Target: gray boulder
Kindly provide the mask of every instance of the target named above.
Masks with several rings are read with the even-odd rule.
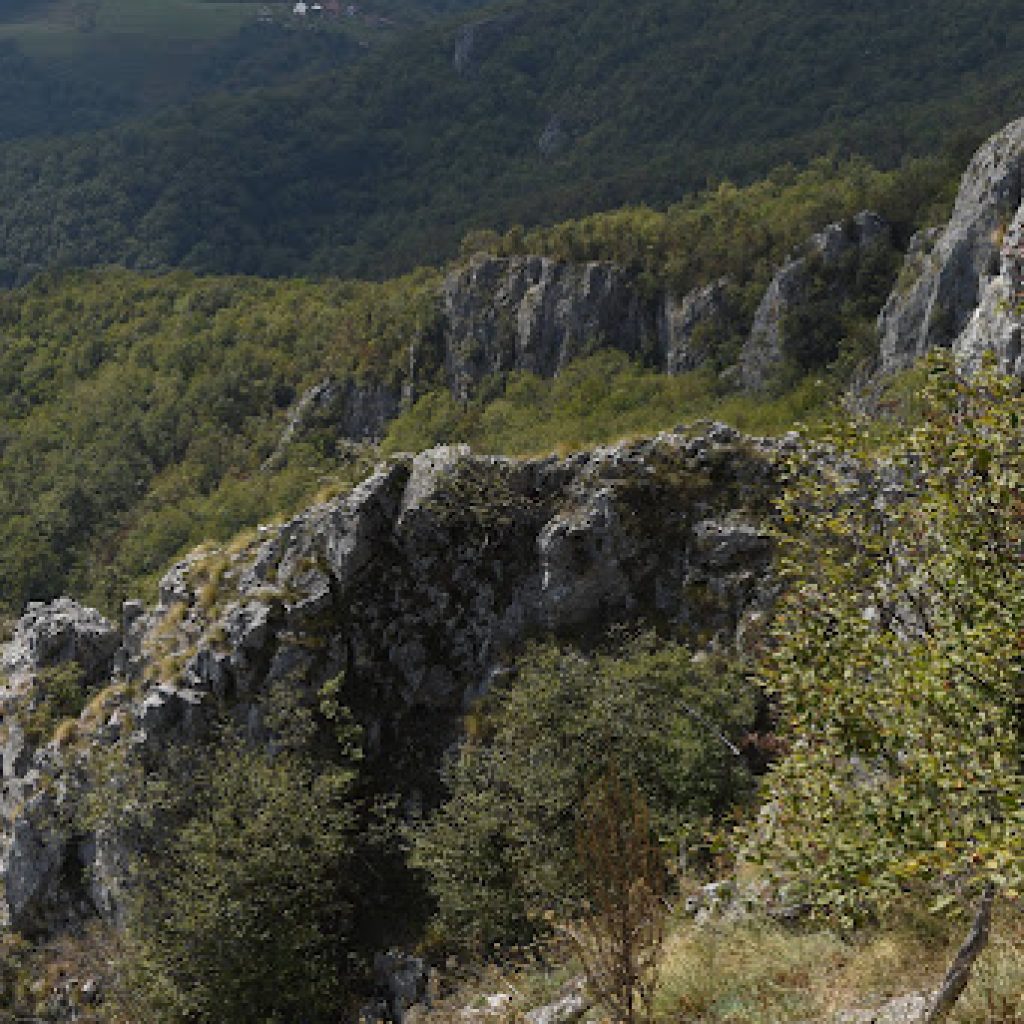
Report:
[[[410,1009],[426,995],[428,975],[426,964],[423,959],[392,950],[386,953],[379,953],[374,956],[373,969],[376,986],[381,996],[387,1019],[396,1024],[403,1024]]]
[[[94,685],[109,676],[121,641],[117,629],[96,610],[87,608],[68,598],[62,597],[50,603],[32,603],[17,623],[11,640],[0,653],[0,672],[11,678],[25,675],[73,661],[82,668],[85,685]]]

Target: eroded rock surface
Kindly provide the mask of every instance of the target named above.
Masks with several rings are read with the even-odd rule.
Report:
[[[1022,172],[1024,168],[1024,118],[1013,122],[987,141],[975,155],[963,177],[950,221],[938,235],[922,236],[912,245],[899,281],[879,317],[880,353],[882,371],[893,372],[906,368],[932,348],[947,347],[972,363],[981,349],[1009,349],[1007,324],[992,321],[1003,295],[1001,280],[1004,274],[1000,253],[1003,234],[1019,214],[1022,200]],[[994,327],[993,342],[986,341],[986,333]],[[1009,365],[1008,352],[1003,352],[1004,361]]]
[[[760,303],[740,358],[740,379],[745,389],[756,392],[769,386],[785,360],[785,325],[787,316],[804,300],[811,274],[815,264],[827,270],[837,267],[843,259],[854,253],[862,254],[874,248],[891,245],[891,228],[881,217],[870,211],[862,211],[847,224],[833,223],[810,238],[804,252],[791,258],[776,273]],[[842,284],[838,281],[833,298],[837,306],[847,297]]]
[[[664,353],[664,370],[670,374],[681,374],[716,362],[719,356],[714,347],[715,341],[733,328],[739,328],[737,311],[729,293],[729,278],[722,278],[706,286],[697,288],[678,299],[666,295],[661,316],[661,349]]]
[[[979,367],[988,353],[993,355],[999,368],[1008,373],[1024,376],[1024,361],[1022,357],[1022,334],[1024,323],[1020,308],[1021,297],[1014,282],[1018,272],[1007,255],[1000,253],[998,274],[981,278],[979,303],[955,343],[954,349],[959,362],[971,371]],[[1024,237],[1024,205],[1022,205],[1007,232],[1008,236],[1018,240]]]
[[[599,347],[615,347],[653,364],[657,362],[660,338],[657,303],[643,299],[628,272],[610,263],[569,264],[544,257],[500,258],[480,254],[446,280],[442,296],[446,325],[446,379],[455,397],[466,400],[485,377],[521,370],[549,378],[575,358]]]

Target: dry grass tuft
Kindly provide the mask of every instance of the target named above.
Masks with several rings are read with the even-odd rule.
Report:
[[[684,926],[672,936],[665,949],[658,1019],[686,1024],[782,1024],[829,1020],[840,1009],[878,1005],[890,997],[933,984],[944,969],[945,948],[926,943],[916,936],[899,934],[875,935],[850,942],[828,932],[796,932],[766,923],[702,927]]]

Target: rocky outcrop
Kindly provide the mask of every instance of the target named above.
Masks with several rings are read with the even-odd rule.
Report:
[[[517,653],[530,638],[551,635],[581,641],[617,623],[658,622],[704,645],[730,648],[745,621],[762,614],[771,598],[771,545],[762,525],[779,464],[793,442],[747,439],[720,425],[570,455],[523,462],[475,456],[460,446],[390,460],[346,496],[316,507],[232,550],[198,553],[171,569],[161,583],[157,608],[126,608],[124,645],[115,662],[113,685],[92,698],[69,738],[55,739],[11,768],[5,782],[21,787],[21,800],[5,805],[0,867],[7,881],[1,906],[10,925],[33,932],[91,911],[116,917],[127,850],[116,829],[84,824],[75,813],[90,785],[90,765],[115,743],[145,764],[198,740],[219,708],[228,708],[248,736],[263,735],[266,696],[284,687],[296,699],[314,703],[326,681],[333,680],[364,730],[368,764],[381,788],[409,807],[431,803],[443,754],[458,737],[464,712],[496,680],[514,674]],[[63,620],[72,606],[64,602],[49,608],[33,607],[4,655],[5,664],[26,666],[27,635],[51,635],[40,623]],[[104,658],[113,654],[109,628],[83,610],[74,621],[97,623]],[[79,640],[61,650],[81,651]]]
[[[661,349],[664,354],[664,370],[671,375],[685,373],[707,365],[714,365],[719,357],[714,343],[731,330],[741,331],[735,304],[730,295],[730,282],[728,278],[722,278],[706,286],[697,288],[678,299],[669,295],[665,297],[660,319],[661,331]]]
[[[32,603],[17,624],[13,637],[0,654],[0,672],[11,682],[29,677],[45,669],[75,661],[83,672],[85,685],[91,685],[109,676],[117,650],[120,646],[120,637],[116,628],[94,609],[86,608],[66,597],[49,604]]]
[[[978,369],[987,354],[994,355],[997,365],[1005,372],[1024,377],[1024,361],[1022,357],[1022,336],[1024,321],[1019,306],[1021,297],[1015,281],[1020,269],[1012,262],[1018,257],[1001,253],[998,274],[981,278],[978,305],[953,345],[959,363],[970,370]],[[1024,205],[1021,205],[1006,235],[1019,240],[1024,234]]]
[[[318,429],[329,428],[333,440],[336,435],[354,444],[376,441],[383,437],[389,424],[409,403],[412,393],[408,386],[350,379],[343,384],[327,377],[304,392],[293,407],[273,453],[263,463],[263,470],[278,468],[285,461],[289,445]]]
[[[446,322],[446,358],[445,377],[455,397],[465,400],[486,377],[521,370],[549,378],[574,359],[600,347],[615,347],[652,365],[658,361],[659,337],[657,303],[643,299],[628,273],[612,263],[569,264],[542,257],[499,258],[480,254],[446,280],[441,294]]]
[[[0,652],[0,764],[3,773],[0,788],[0,814],[8,813],[24,802],[27,778],[31,776],[33,755],[42,738],[36,734],[53,716],[50,706],[68,705],[75,707],[91,689],[99,685],[111,675],[122,642],[116,628],[96,611],[64,598],[50,604],[32,603],[18,622],[11,640]],[[51,692],[55,686],[61,687],[58,695]]]
[[[862,211],[846,224],[834,223],[810,238],[803,253],[790,259],[776,272],[757,309],[749,336],[740,356],[740,380],[745,389],[756,392],[768,387],[786,360],[784,331],[787,316],[800,306],[805,299],[812,272],[819,267],[827,273],[836,268],[853,253],[861,254],[874,248],[891,246],[891,228],[881,217],[869,211]],[[849,287],[837,280],[831,299],[839,306],[847,296]]]
[[[994,326],[1000,339],[992,346],[1009,348],[1005,323],[992,323],[1002,293],[1000,247],[1003,233],[1018,214],[1022,200],[1022,174],[1024,170],[1024,119],[1015,121],[987,141],[975,155],[963,177],[951,219],[938,235],[922,236],[912,245],[898,283],[879,317],[881,367],[884,372],[894,372],[907,367],[933,347],[947,347],[972,362],[986,345],[983,332]],[[984,305],[985,310],[972,326],[976,311]]]
[[[678,298],[666,293],[646,294],[635,275],[612,263],[571,264],[544,257],[498,258],[481,253],[445,280],[442,297],[445,320],[445,379],[454,396],[465,401],[487,378],[513,371],[527,371],[545,377],[553,376],[573,360],[601,348],[615,348],[650,366],[672,374],[687,372],[714,361],[713,339],[736,325],[736,312],[730,299],[728,279],[721,279]]]

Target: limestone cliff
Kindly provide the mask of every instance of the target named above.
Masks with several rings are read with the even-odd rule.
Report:
[[[879,317],[880,359],[883,372],[893,372],[907,367],[933,347],[950,347],[963,362],[974,364],[983,350],[997,351],[1007,369],[1016,370],[1020,351],[1013,348],[1014,325],[998,312],[1007,291],[1007,268],[999,255],[1004,233],[1021,214],[1024,165],[1024,119],[1016,120],[987,141],[975,155],[963,177],[950,221],[941,231],[919,236],[911,247],[898,283]]]
[[[470,400],[483,389],[497,387],[510,372],[523,371],[550,378],[579,357],[610,346],[651,367],[672,374],[693,370],[713,360],[707,337],[738,328],[725,278],[677,298],[666,292],[647,293],[634,273],[611,262],[572,263],[534,256],[500,258],[480,253],[447,275],[439,292],[437,323],[426,325],[421,336],[409,339],[409,353],[404,370],[392,379],[337,382],[326,378],[297,400],[271,463],[281,460],[289,443],[310,429],[330,424],[343,438],[356,443],[384,436],[388,423],[425,391],[445,386],[459,402]]]
[[[701,348],[699,328],[721,326],[731,317],[724,280],[677,297],[663,291],[648,294],[634,273],[607,261],[574,264],[543,257],[500,258],[480,253],[446,279],[442,292],[445,328],[445,378],[455,397],[466,399],[490,376],[523,370],[549,378],[576,358],[600,348],[613,347],[654,368],[673,374],[693,369],[708,361],[711,354]]]
[[[752,440],[715,424],[694,433],[673,433],[560,458],[521,462],[473,456],[466,448],[442,448],[385,462],[353,492],[223,550],[199,551],[166,573],[156,608],[127,604],[121,635],[99,616],[68,601],[29,609],[5,650],[3,704],[11,756],[5,756],[0,863],[3,917],[15,929],[46,932],[92,912],[116,917],[127,848],[116,828],[100,829],[79,814],[106,749],[147,765],[202,736],[217,716],[227,714],[253,738],[263,734],[267,696],[278,687],[313,702],[324,682],[335,678],[365,733],[368,763],[380,789],[411,808],[432,801],[442,754],[458,738],[464,711],[499,678],[507,677],[524,642],[546,635],[584,643],[616,623],[654,623],[701,644],[729,648],[744,638],[771,598],[770,543],[763,527],[779,464],[792,442]],[[38,705],[54,658],[81,662],[87,673],[78,679],[88,702],[74,721],[28,743],[22,716]]]

